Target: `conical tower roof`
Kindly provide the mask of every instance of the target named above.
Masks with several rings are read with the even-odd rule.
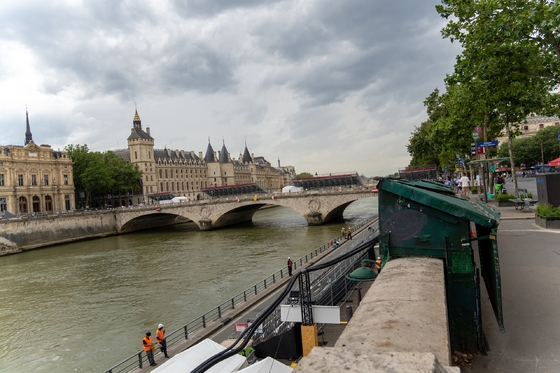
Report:
[[[220,156],[219,163],[223,164],[224,163],[228,163],[229,159],[228,158],[228,153],[227,149],[225,145],[225,141],[224,140],[223,145],[220,154]]]
[[[252,162],[252,158],[249,152],[246,143],[245,146],[244,152],[242,158],[243,163],[250,163]]]
[[[215,162],[214,155],[214,151],[212,147],[209,138],[207,150],[204,159],[206,163],[210,163]]]

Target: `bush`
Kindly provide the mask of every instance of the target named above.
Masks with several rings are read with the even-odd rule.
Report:
[[[513,199],[517,198],[513,195],[509,194],[497,194],[494,196],[494,200],[497,202],[505,202],[511,200],[509,199]]]
[[[472,187],[470,187],[471,192],[474,193],[478,193],[478,187],[474,186]]]
[[[553,207],[552,205],[548,204],[538,204],[536,210],[537,215],[542,218],[546,220],[560,220],[560,207]]]

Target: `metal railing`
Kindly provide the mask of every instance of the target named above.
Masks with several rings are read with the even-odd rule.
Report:
[[[253,297],[264,291],[269,287],[282,279],[289,274],[286,266],[250,287],[232,297],[200,316],[166,335],[166,339],[168,348],[176,343],[188,340],[190,335],[199,330],[207,327],[210,322],[222,319],[225,312],[234,309],[239,305],[248,301]],[[147,362],[147,357],[141,350],[103,372],[108,373],[116,373],[127,372],[135,368],[142,368],[143,364]],[[340,234],[332,240],[318,247],[304,256],[298,259],[293,262],[293,269],[308,263],[325,251],[332,247],[330,242],[339,241],[343,238]],[[357,222],[352,229],[356,232],[361,228],[374,222],[376,218]],[[350,246],[355,246],[359,243],[357,241]]]

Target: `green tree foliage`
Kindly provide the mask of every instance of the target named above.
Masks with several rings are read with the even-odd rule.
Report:
[[[512,143],[512,147],[515,158],[519,164],[523,164],[528,167],[542,163],[544,157],[545,165],[549,161],[560,157],[559,143],[557,139],[560,132],[560,127],[554,126],[550,126],[543,129],[539,130],[535,136],[522,138],[513,139]],[[506,143],[500,145],[499,154],[500,157],[506,157],[508,154],[508,144]],[[541,139],[542,141],[542,149],[541,146]]]
[[[137,165],[128,163],[113,152],[109,151],[103,153],[99,152],[91,152],[86,145],[79,145],[69,145],[65,148],[73,162],[73,170],[75,186],[78,192],[83,191],[86,195],[86,201],[91,204],[92,196],[98,195],[104,197],[111,193],[116,195],[126,191],[133,191],[138,189],[139,185],[139,180],[142,176],[142,172],[138,169]]]
[[[461,91],[470,93],[475,100],[463,101],[465,109],[491,120],[495,120],[503,127],[508,138],[510,163],[515,168],[514,154],[511,146],[513,137],[519,132],[517,124],[533,113],[549,114],[556,110],[558,97],[550,92],[558,85],[560,74],[560,52],[559,21],[560,9],[557,3],[544,0],[485,0],[475,1],[453,0],[442,0],[442,4],[436,7],[441,16],[450,20],[442,32],[443,36],[460,42],[464,49],[462,54],[458,56],[454,74],[447,79],[448,86],[460,86]],[[514,177],[514,190],[518,183]]]
[[[313,174],[312,174],[308,172],[303,172],[301,173],[296,175],[296,178],[313,178]]]

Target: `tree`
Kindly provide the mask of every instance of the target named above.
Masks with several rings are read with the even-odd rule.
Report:
[[[303,172],[301,173],[296,175],[296,178],[313,178],[313,175],[311,173],[307,172]]]
[[[109,151],[104,153],[98,152],[90,152],[87,145],[74,145],[70,144],[65,149],[73,162],[73,174],[76,191],[85,193],[86,203],[92,206],[92,196],[100,196],[104,199],[108,193],[112,193],[119,194],[123,191],[132,191],[138,188],[142,173],[136,165],[128,163],[113,152]]]
[[[444,36],[460,42],[464,48],[463,53],[457,57],[453,79],[454,83],[468,87],[471,92],[478,89],[485,93],[485,107],[488,117],[495,117],[502,125],[508,138],[510,163],[515,169],[515,162],[511,139],[519,132],[518,124],[532,113],[549,113],[557,109],[558,97],[549,92],[558,84],[560,73],[560,39],[558,35],[558,21],[559,9],[557,4],[551,4],[544,0],[531,1],[527,0],[484,0],[478,1],[442,0],[443,5],[437,6],[437,11],[445,18],[452,18],[442,32]],[[517,180],[514,175],[514,193],[517,188]]]
[[[512,147],[515,158],[520,164],[524,164],[528,167],[534,165],[540,164],[544,161],[545,165],[549,161],[559,157],[560,153],[558,141],[557,139],[560,132],[560,128],[554,126],[550,126],[538,131],[535,136],[522,138],[513,139],[512,143]],[[499,156],[507,156],[508,152],[508,144],[505,143],[500,146],[499,152]],[[541,139],[542,141],[542,148],[541,145]]]

